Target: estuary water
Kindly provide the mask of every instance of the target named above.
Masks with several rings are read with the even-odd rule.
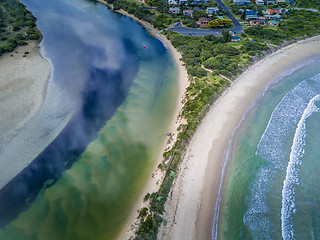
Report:
[[[177,70],[172,57],[160,41],[149,36],[141,26],[129,18],[109,11],[106,6],[85,0],[57,0],[53,1],[35,0],[24,0],[24,4],[38,18],[37,25],[43,35],[41,46],[42,53],[52,64],[52,72],[44,102],[38,114],[29,122],[0,155],[1,166],[7,167],[1,171],[0,212],[0,240],[52,239],[113,239],[119,232],[139,194],[160,152],[176,104]]]
[[[286,240],[313,239],[320,239],[320,177],[319,173],[320,159],[320,59],[318,58],[289,73],[271,86],[250,113],[234,137],[229,169],[227,174],[219,225],[219,239],[282,239]]]

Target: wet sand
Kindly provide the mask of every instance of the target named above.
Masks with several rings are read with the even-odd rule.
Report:
[[[0,121],[0,152],[4,149],[7,144],[21,131],[38,111],[43,103],[46,92],[46,90],[51,71],[51,65],[41,55],[38,41],[30,41],[28,45],[19,47],[14,52],[5,54],[0,57],[0,110],[1,114]]]

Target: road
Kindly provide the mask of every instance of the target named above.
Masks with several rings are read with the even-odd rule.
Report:
[[[239,34],[243,32],[243,28],[236,18],[230,13],[229,8],[228,8],[223,4],[221,0],[215,0],[220,7],[225,10],[227,15],[232,21],[235,27],[232,29],[229,30],[233,32],[235,32],[233,33]]]
[[[183,27],[180,23],[179,25],[169,28],[166,30],[174,31],[182,35],[187,36],[201,36],[212,35],[210,34],[217,36],[221,35],[222,30],[220,29],[209,29],[191,28]],[[239,34],[243,32],[243,28],[236,18],[231,14],[229,10],[221,1],[222,0],[216,0],[217,4],[226,11],[227,16],[231,19],[235,27],[231,29],[226,29],[234,33]]]
[[[221,29],[207,29],[193,28],[183,27],[180,23],[178,26],[174,26],[170,28],[166,29],[168,30],[176,32],[184,36],[202,36],[211,35],[220,36],[222,31]]]

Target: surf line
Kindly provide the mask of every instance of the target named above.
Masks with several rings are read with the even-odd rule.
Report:
[[[320,108],[315,105],[315,102],[320,100],[320,94],[312,98],[308,104],[307,108],[303,112],[302,116],[297,125],[290,154],[290,159],[287,166],[285,180],[283,181],[282,196],[281,219],[281,233],[284,240],[294,240],[294,232],[292,214],[295,213],[295,185],[298,184],[299,179],[298,176],[298,166],[302,163],[300,159],[304,154],[304,150],[306,134],[305,132],[306,126],[306,121],[312,114],[316,112],[320,112]]]

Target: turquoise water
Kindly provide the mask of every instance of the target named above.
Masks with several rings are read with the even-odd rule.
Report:
[[[250,113],[234,137],[227,175],[224,185],[224,192],[219,220],[218,239],[320,239],[320,201],[319,186],[320,178],[317,172],[319,165],[320,152],[319,148],[320,128],[320,63],[319,59],[295,70],[280,79],[280,81],[272,85]]]
[[[46,56],[52,63],[54,71],[49,83],[47,96],[35,123],[40,134],[32,138],[25,138],[25,145],[21,145],[20,158],[27,157],[29,152],[37,153],[37,149],[28,149],[29,143],[41,145],[53,131],[57,135],[38,155],[28,167],[0,192],[1,240],[55,239],[113,239],[117,236],[148,177],[163,144],[176,102],[177,80],[177,71],[173,58],[159,41],[150,37],[141,26],[131,19],[111,12],[103,5],[81,0],[55,1],[28,0],[24,2],[38,19],[38,25],[44,37],[42,45]],[[13,152],[7,156],[17,156]]]

